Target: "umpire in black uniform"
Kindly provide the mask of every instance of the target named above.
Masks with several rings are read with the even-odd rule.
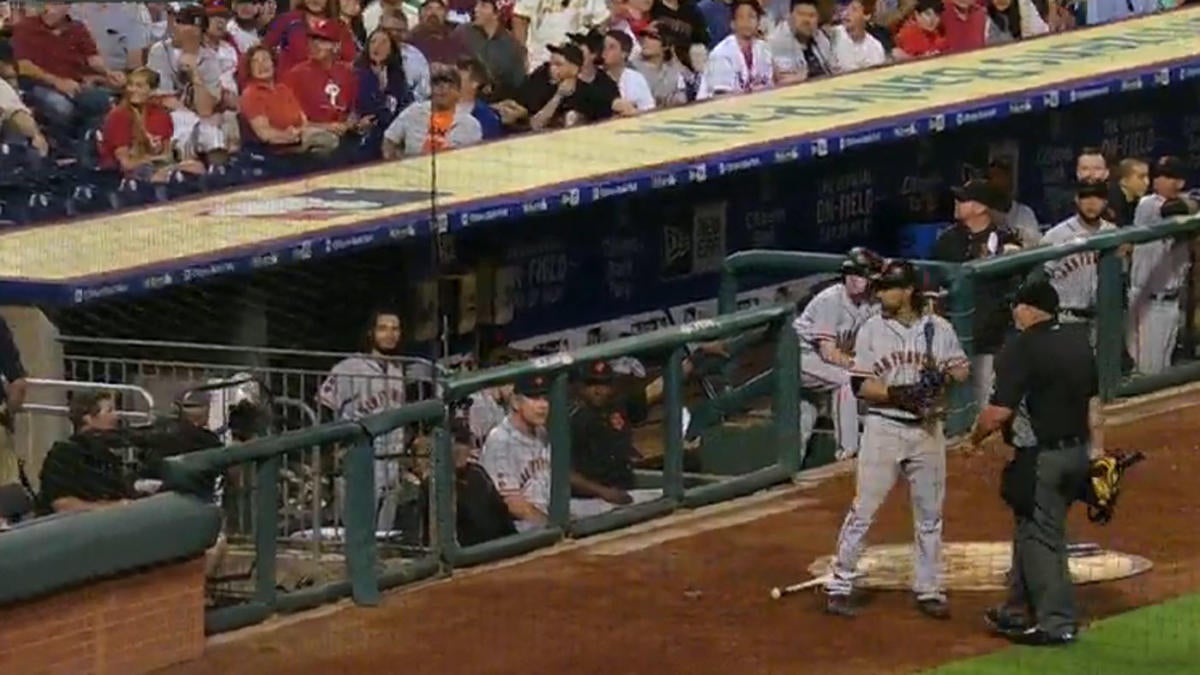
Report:
[[[1016,453],[1003,472],[1001,493],[1015,514],[1013,559],[1006,604],[988,611],[986,617],[995,630],[1022,644],[1059,645],[1074,642],[1078,625],[1073,586],[1068,569],[1068,554],[1065,528],[1069,506],[1078,497],[1088,477],[1092,402],[1098,391],[1097,367],[1085,332],[1064,330],[1057,320],[1059,297],[1047,280],[1039,278],[1026,282],[1016,293],[1012,314],[1019,332],[1008,339],[996,359],[994,388],[987,407],[982,410],[970,436],[973,447],[999,429]]]

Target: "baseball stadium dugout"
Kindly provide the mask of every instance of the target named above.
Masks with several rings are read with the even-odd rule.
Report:
[[[209,631],[225,630],[349,594],[362,605],[376,602],[378,589],[729,497],[789,480],[808,461],[796,443],[795,342],[773,339],[787,328],[797,298],[833,267],[834,253],[856,243],[919,259],[947,214],[948,188],[1002,156],[1015,167],[1020,197],[1050,222],[1066,214],[1076,149],[1097,144],[1118,155],[1176,153],[1194,163],[1200,126],[1192,80],[1200,67],[1194,48],[1200,9],[1182,11],[623,120],[586,129],[508,140],[502,165],[483,146],[121,214],[0,234],[0,296],[31,371],[62,382],[110,383],[142,388],[160,405],[174,396],[145,385],[145,377],[222,387],[249,379],[274,394],[278,432],[244,444],[172,459],[170,488],[205,496],[212,477],[225,473],[224,491],[254,515],[247,527],[225,527],[246,549],[221,596],[233,603],[209,609]],[[552,482],[549,526],[469,547],[454,541],[454,451],[444,428],[455,398],[533,371],[552,377]],[[658,354],[665,382],[662,470],[640,476],[663,490],[662,498],[589,518],[572,518],[565,476],[571,441],[563,440],[568,374],[576,365],[637,353]],[[389,300],[402,306],[414,353],[437,353],[443,366],[475,348],[485,327],[524,347],[552,353],[501,369],[453,375],[415,359],[441,386],[437,397],[359,420],[327,423],[312,406],[312,390],[338,356],[357,345],[368,308]],[[1061,255],[1094,250],[1102,257],[1100,350],[1106,399],[1195,379],[1193,365],[1123,383],[1118,364],[1121,288],[1113,252],[1120,244],[1196,233],[1197,221],[1122,232],[955,268],[924,266],[949,287],[948,310],[957,325],[969,324],[971,285],[983,276],[1016,274]],[[730,415],[769,400],[774,409],[756,439],[704,443],[711,456],[736,448],[770,448],[741,475],[717,480],[684,472],[682,360],[691,344],[765,332],[767,368],[715,389],[693,411],[692,426],[708,434],[728,433]],[[432,429],[430,520],[419,544],[389,542],[375,531],[371,442],[393,429],[416,424]],[[289,513],[286,473],[306,461],[322,470],[325,456],[339,458],[342,504],[327,506],[320,483]],[[47,409],[21,433],[26,453],[63,434]],[[289,568],[290,534],[307,530],[304,564]],[[345,516],[324,542],[325,508]],[[958,392],[952,430],[971,414]],[[73,582],[105,576],[95,568]],[[61,407],[61,397],[34,401]],[[784,251],[735,253],[765,247]]]

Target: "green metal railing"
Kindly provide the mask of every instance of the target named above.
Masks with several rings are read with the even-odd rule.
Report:
[[[380,601],[380,588],[430,576],[439,570],[438,558],[432,554],[406,565],[403,572],[377,576],[378,559],[375,536],[374,436],[416,422],[440,423],[445,417],[445,406],[439,401],[426,401],[379,414],[360,422],[339,422],[291,432],[225,448],[217,448],[169,458],[163,473],[167,484],[175,489],[204,495],[217,477],[231,468],[253,466],[255,488],[251,494],[254,523],[253,545],[255,557],[253,597],[249,602],[213,610],[206,617],[207,631],[219,632],[257,623],[276,612],[300,611],[349,595],[360,605],[374,605]],[[333,444],[348,448],[344,461],[344,476],[346,481],[345,530],[345,580],[280,594],[276,580],[278,551],[280,466],[283,456],[296,451]]]
[[[525,362],[454,377],[444,382],[444,399],[417,403],[352,422],[340,422],[274,436],[241,445],[198,452],[169,459],[164,478],[172,489],[207,496],[216,477],[237,466],[253,466],[256,488],[251,495],[254,518],[254,593],[247,603],[211,610],[207,618],[208,632],[219,632],[259,622],[273,613],[300,610],[350,595],[360,606],[378,604],[381,589],[451,571],[459,567],[511,557],[573,537],[620,528],[675,511],[729,499],[789,480],[801,467],[801,450],[798,446],[798,354],[795,340],[785,339],[795,314],[789,307],[775,306],[738,312]],[[457,540],[454,503],[455,468],[450,437],[446,430],[448,405],[482,389],[508,383],[536,372],[551,379],[549,433],[551,444],[551,492],[548,523],[542,528],[471,546],[461,546]],[[569,379],[579,365],[626,355],[667,354],[663,393],[665,410],[663,496],[655,501],[622,507],[599,515],[573,520],[570,515],[570,482],[571,452]],[[774,404],[772,440],[778,451],[773,465],[717,483],[689,485],[685,481],[682,419],[687,345],[715,341],[765,329],[776,337],[776,351],[770,379]],[[280,462],[287,454],[316,446],[348,447],[344,462],[346,489],[344,552],[345,579],[286,593],[277,588]],[[431,489],[431,545],[427,556],[407,562],[399,572],[381,569],[375,536],[374,439],[414,422],[433,426],[433,463]]]
[[[1127,323],[1124,296],[1123,264],[1119,249],[1125,244],[1136,244],[1171,237],[1192,238],[1200,231],[1200,218],[1179,218],[1169,223],[1148,227],[1129,227],[1102,233],[1069,243],[1037,248],[1009,255],[973,261],[963,265],[953,293],[959,293],[959,303],[970,302],[978,279],[1021,275],[1040,272],[1044,263],[1080,252],[1095,252],[1098,256],[1098,280],[1096,305],[1097,361],[1100,395],[1105,403],[1117,398],[1139,395],[1200,379],[1200,362],[1177,364],[1160,374],[1122,378],[1121,368],[1123,341]],[[1187,322],[1192,320],[1192,307],[1185,309]]]
[[[253,468],[256,488],[251,495],[254,518],[253,545],[256,561],[251,598],[243,604],[209,611],[207,629],[214,633],[258,622],[275,613],[307,608],[349,595],[358,605],[377,605],[382,589],[435,575],[452,573],[454,568],[515,556],[562,540],[619,528],[685,508],[731,499],[792,479],[804,460],[798,437],[800,379],[799,346],[792,332],[794,308],[785,304],[732,312],[740,276],[764,273],[813,274],[837,271],[842,257],[821,254],[750,251],[729,256],[723,269],[719,316],[530,361],[452,377],[443,383],[444,399],[411,404],[357,421],[329,424],[238,445],[179,456],[167,461],[164,479],[176,491],[209,497],[215,477],[237,466]],[[506,384],[534,372],[550,378],[551,492],[547,525],[539,529],[472,546],[461,546],[456,536],[454,451],[447,430],[449,404],[485,388]],[[570,515],[571,444],[569,378],[579,366],[627,355],[665,355],[662,498],[575,520]],[[747,340],[749,335],[773,340],[772,366],[711,403],[718,417],[752,394],[771,397],[770,439],[777,454],[772,465],[718,482],[692,480],[685,474],[682,420],[687,348],[699,342]],[[1124,316],[1122,265],[1117,248],[1165,237],[1193,237],[1200,229],[1200,219],[1182,220],[1151,228],[1128,228],[1075,242],[957,265],[916,261],[949,287],[948,309],[966,351],[971,354],[974,299],[979,281],[999,277],[1017,278],[1057,258],[1085,251],[1097,251],[1099,262],[1097,347],[1103,400],[1143,393],[1200,378],[1200,363],[1176,365],[1166,373],[1122,382],[1120,367]],[[276,587],[281,463],[288,454],[318,446],[346,448],[343,473],[346,484],[344,554],[345,578],[319,587],[285,592]],[[399,569],[382,565],[375,534],[374,439],[412,423],[433,427],[430,545],[417,557],[404,557]],[[964,405],[946,425],[950,432],[964,432],[974,413],[963,387],[955,394]]]

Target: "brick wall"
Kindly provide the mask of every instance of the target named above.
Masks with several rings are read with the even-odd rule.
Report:
[[[204,562],[201,558],[96,583],[25,603],[0,608],[0,673],[18,675],[135,675],[200,657],[204,646]]]

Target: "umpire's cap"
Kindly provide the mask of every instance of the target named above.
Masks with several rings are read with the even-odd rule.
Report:
[[[891,259],[884,261],[879,271],[872,279],[876,289],[901,288],[916,288],[919,284],[919,276],[916,268],[910,261],[899,259]]]
[[[539,398],[544,397],[548,394],[550,387],[550,380],[545,374],[538,373],[521,376],[514,382],[514,392],[519,395],[532,398]]]
[[[880,255],[865,247],[855,246],[848,251],[840,269],[842,274],[860,276],[869,278],[880,270],[884,261]]]
[[[1044,278],[1035,278],[1027,281],[1017,290],[1013,302],[1014,306],[1023,304],[1043,311],[1052,315],[1057,315],[1060,301],[1058,293],[1048,280]]]

